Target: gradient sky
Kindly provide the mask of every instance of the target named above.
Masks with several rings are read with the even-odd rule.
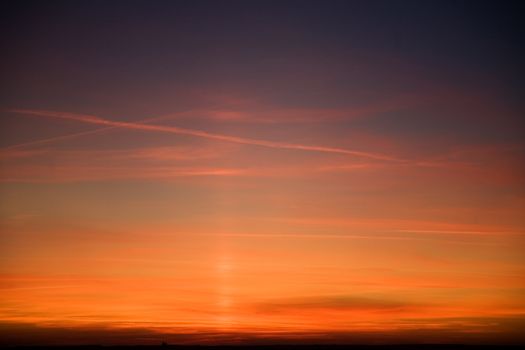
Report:
[[[331,342],[356,343],[423,342],[524,343],[525,311],[525,161],[523,83],[520,67],[519,2],[496,1],[13,1],[2,10],[2,92],[0,96],[0,335],[7,344],[120,343],[200,343]]]

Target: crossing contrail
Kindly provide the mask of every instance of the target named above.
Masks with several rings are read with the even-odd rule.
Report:
[[[342,148],[300,144],[240,137],[220,134],[199,130],[170,126],[147,124],[131,122],[117,121],[101,118],[96,116],[52,111],[36,110],[16,109],[9,112],[67,119],[91,124],[102,125],[108,127],[114,127],[157,132],[171,133],[175,134],[192,136],[234,143],[260,146],[269,148],[288,149],[343,154],[359,157],[387,161],[403,162],[404,160],[399,158],[383,154],[359,151]]]

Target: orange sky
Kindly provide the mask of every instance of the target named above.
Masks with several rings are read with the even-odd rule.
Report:
[[[250,39],[240,31],[215,34],[211,19],[206,17],[197,28],[184,20],[174,35],[173,52],[208,35],[224,42],[224,52],[211,44],[210,49],[190,48],[180,66],[196,72],[202,66],[208,75],[187,78],[183,68],[169,67],[169,57],[140,56],[151,49],[149,41],[123,45],[119,50],[136,49],[140,52],[116,62],[147,65],[138,72],[107,72],[118,52],[105,56],[102,43],[91,44],[48,28],[40,34],[36,23],[8,43],[15,45],[7,66],[14,72],[7,79],[11,92],[2,101],[2,143],[0,151],[0,331],[8,344],[87,343],[193,343],[324,342],[347,343],[431,342],[520,343],[525,319],[525,228],[524,143],[517,131],[522,127],[519,110],[506,92],[516,87],[506,82],[504,69],[506,57],[480,63],[478,71],[464,73],[462,50],[449,62],[427,60],[424,52],[390,48],[388,55],[374,31],[354,42],[375,43],[370,49],[341,47],[346,39],[302,38],[305,23],[287,27],[283,18],[274,18],[283,34],[302,37],[296,47],[283,49],[276,40],[280,31],[259,38],[262,46],[281,54],[251,53]],[[95,28],[76,10],[64,6],[57,15],[17,8],[12,24],[28,11],[45,24],[52,17],[81,37],[94,38],[109,24],[103,21]],[[172,22],[156,11],[145,18],[161,27],[144,30],[147,39]],[[128,9],[130,18],[115,31],[135,33],[135,10]],[[317,12],[305,9],[291,18],[309,18]],[[86,65],[60,57],[82,57],[87,51]],[[319,50],[303,57],[309,43]],[[66,19],[78,17],[86,21],[76,25]],[[84,73],[82,86],[73,76]],[[420,46],[418,33],[409,42]],[[412,28],[399,24],[401,33]],[[50,51],[37,51],[45,43]]]

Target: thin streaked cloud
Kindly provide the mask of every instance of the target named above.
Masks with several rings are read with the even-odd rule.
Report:
[[[74,120],[86,123],[111,126],[129,129],[135,129],[147,131],[171,133],[175,134],[192,136],[228,142],[251,145],[273,148],[298,150],[331,153],[345,154],[358,157],[375,159],[387,161],[403,161],[402,159],[384,154],[366,152],[341,148],[322,146],[318,146],[263,140],[218,134],[209,132],[172,126],[154,125],[129,122],[114,121],[90,115],[77,114],[51,111],[33,110],[15,109],[10,112],[18,113]]]

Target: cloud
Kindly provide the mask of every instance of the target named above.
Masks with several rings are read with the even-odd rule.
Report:
[[[259,311],[268,312],[276,312],[296,310],[306,310],[325,309],[340,311],[401,311],[414,306],[413,304],[394,300],[382,299],[376,299],[345,295],[330,295],[328,296],[320,296],[284,299],[275,301],[269,301],[257,304],[256,307]]]
[[[409,104],[408,100],[406,98],[390,101],[381,101],[369,105],[338,108],[267,108],[263,105],[254,103],[245,104],[241,106],[202,108],[168,114],[169,118],[182,119],[202,119],[221,122],[248,123],[266,124],[285,123],[316,123],[330,121],[347,120],[351,120],[394,110],[405,107]]]
[[[0,149],[0,159],[4,159],[25,158],[29,158],[37,156],[40,156],[46,153],[48,153],[48,150],[28,150],[6,149]]]
[[[396,234],[396,230],[392,230],[383,235],[373,234],[364,234],[360,235],[352,234],[331,234],[287,233],[225,233],[203,234],[207,236],[232,237],[262,239],[291,239],[330,240],[362,240],[393,241],[432,241],[445,242],[450,244],[469,245],[481,246],[486,245],[500,245],[505,243],[475,239],[480,236],[467,237],[470,239],[462,237],[456,237],[452,234],[448,235],[444,235],[443,233],[431,235],[403,235],[400,233],[394,236],[390,232]],[[520,232],[512,232],[510,233],[501,233],[500,236],[507,235],[524,235]]]
[[[182,327],[168,327],[162,324],[153,324],[142,326],[130,324],[121,326],[101,323],[94,323],[83,325],[62,324],[7,321],[0,322],[0,344],[13,346],[28,345],[131,345],[158,345],[165,341],[171,344],[197,344],[201,345],[224,344],[266,345],[271,344],[390,344],[418,344],[422,343],[448,344],[524,344],[522,329],[525,324],[524,315],[515,316],[490,317],[422,318],[416,318],[393,320],[372,330],[353,326],[345,330],[339,329],[331,329],[327,326],[314,329],[291,330],[286,328],[252,327],[225,330],[211,329],[189,329]],[[409,347],[416,349],[417,345]]]
[[[456,236],[457,235],[474,235],[479,236],[479,235],[483,236],[504,235],[523,235],[523,232],[513,231],[495,231],[481,230],[477,231],[451,230],[436,230],[414,229],[394,229],[393,232],[405,233],[426,234],[435,234],[452,235]]]
[[[404,234],[416,234],[416,236],[412,235],[408,235],[404,237],[428,237],[446,235],[459,236],[491,236],[514,235],[523,235],[524,231],[512,230],[505,226],[495,226],[449,222],[402,219],[384,219],[376,218],[372,219],[356,218],[328,217],[286,217],[282,218],[276,217],[271,220],[299,226],[306,226],[337,227],[349,229],[355,229],[376,232]]]
[[[403,162],[400,158],[384,154],[367,152],[333,147],[320,146],[290,143],[240,137],[213,133],[194,129],[190,129],[172,126],[156,125],[130,122],[114,121],[90,115],[68,113],[51,111],[33,110],[17,109],[10,112],[25,114],[59,118],[78,121],[86,123],[146,131],[170,133],[191,136],[227,142],[265,147],[270,148],[287,149],[318,152],[344,154],[352,156],[386,161]]]
[[[55,160],[62,160],[71,163],[79,159],[84,162],[86,159],[93,160],[99,163],[106,161],[125,160],[131,160],[136,159],[154,161],[183,160],[187,160],[208,159],[217,158],[225,153],[226,149],[216,147],[200,146],[160,146],[158,147],[150,147],[132,148],[117,150],[74,150],[44,149],[25,150],[11,149],[6,149],[0,150],[0,159],[40,157],[44,155],[51,157]]]
[[[163,338],[161,334],[150,329],[136,327],[128,328],[119,328],[101,324],[96,324],[77,326],[70,324],[67,327],[63,325],[43,324],[24,322],[1,321],[0,326],[1,344],[8,345],[56,345],[113,344],[142,344],[146,343],[153,344],[160,344]],[[178,338],[175,334],[172,338]],[[181,340],[185,338],[181,335]]]
[[[228,152],[228,148],[220,147],[198,146],[162,146],[160,147],[147,147],[116,150],[66,150],[52,149],[26,150],[12,149],[0,151],[0,160],[2,164],[2,170],[0,174],[0,181],[7,182],[55,182],[90,181],[120,179],[167,179],[177,177],[200,176],[238,176],[242,174],[247,174],[248,170],[237,167],[202,164],[202,160],[208,161],[218,159]]]
[[[33,146],[42,144],[53,143],[59,141],[71,139],[81,136],[96,134],[108,130],[115,129],[115,127],[106,127],[102,128],[98,128],[98,129],[81,132],[74,133],[70,134],[47,138],[31,141],[26,142],[9,146],[2,149],[2,153],[7,153],[7,151],[15,150],[19,148],[24,148],[29,146]]]
[[[6,151],[15,150],[19,148],[25,148],[25,147],[43,144],[54,143],[58,141],[66,140],[76,138],[81,136],[97,134],[100,133],[118,128],[118,126],[106,126],[108,127],[97,128],[97,129],[74,133],[47,138],[36,140],[26,142],[5,147],[1,151]],[[173,115],[164,115],[155,117],[147,118],[138,121],[141,123],[148,123],[161,120],[173,118]]]
[[[69,165],[57,166],[28,165],[9,168],[2,171],[1,181],[6,182],[66,182],[89,181],[99,181],[119,179],[119,180],[146,179],[168,179],[180,177],[211,176],[240,176],[246,174],[246,170],[241,168],[211,167],[188,167],[172,166],[154,167],[139,170],[129,167],[93,166],[73,166]]]

